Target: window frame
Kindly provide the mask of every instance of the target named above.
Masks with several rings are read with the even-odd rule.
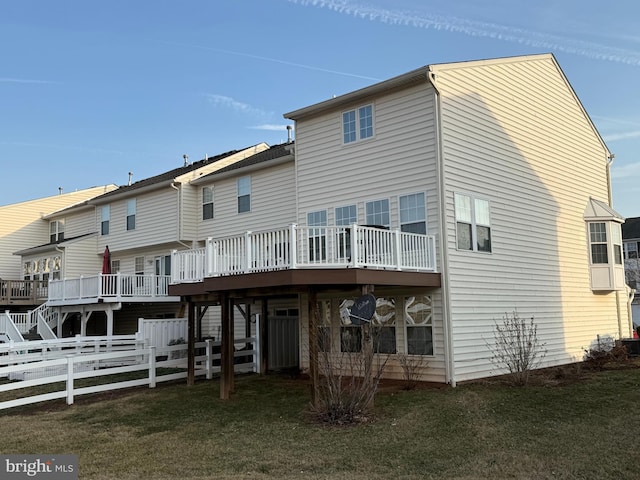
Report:
[[[125,223],[126,231],[132,231],[136,229],[136,222],[137,202],[137,198],[127,200],[126,206],[126,221]]]
[[[237,200],[237,214],[251,212],[251,177],[247,175],[240,177],[236,180]]]
[[[349,145],[374,138],[375,134],[374,122],[375,114],[375,110],[373,102],[368,104],[361,105],[341,113],[342,137],[342,141],[343,145]]]
[[[390,228],[390,222],[391,218],[390,211],[390,202],[389,198],[383,198],[381,199],[373,200],[365,202],[365,225],[372,226],[376,226]],[[378,204],[382,204],[386,203],[386,223],[384,217],[385,211],[383,210],[370,212],[368,207]],[[378,216],[382,215],[382,218],[380,218],[380,222],[376,221]]]
[[[417,192],[412,194],[400,195],[398,198],[398,215],[400,226],[400,231],[408,233],[427,234],[427,217],[426,194],[425,192]],[[403,209],[403,200],[408,201],[414,198],[416,199],[415,204],[406,206]],[[414,225],[422,225],[423,228],[417,228],[418,231],[414,231],[406,228]],[[411,216],[414,214],[415,218],[402,218],[407,214]],[[421,205],[418,204],[421,200]]]
[[[105,205],[100,208],[100,232],[101,236],[109,235],[110,225],[110,205]]]
[[[60,242],[64,240],[65,227],[65,223],[64,219],[60,220],[53,220],[49,223],[49,227],[50,243],[55,243]]]
[[[489,254],[493,253],[491,217],[491,204],[490,200],[468,193],[454,192],[454,213],[456,237],[456,249],[459,251],[468,251]],[[462,235],[461,234],[461,226],[468,226],[469,248],[461,246]],[[479,229],[486,229],[488,234],[487,241],[488,248],[481,248],[479,234]],[[486,204],[486,212],[480,212],[480,204]],[[468,205],[463,205],[458,200],[468,199]],[[481,217],[486,216],[486,220]]]
[[[214,211],[214,186],[204,186],[201,191],[202,193],[202,221],[206,220],[213,219],[215,214]],[[206,197],[205,192],[209,192]]]

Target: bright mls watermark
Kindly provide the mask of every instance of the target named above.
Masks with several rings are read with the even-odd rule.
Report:
[[[64,480],[78,480],[78,455],[0,455],[0,478],[4,480],[33,479]]]

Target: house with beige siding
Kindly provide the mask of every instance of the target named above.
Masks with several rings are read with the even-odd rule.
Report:
[[[370,322],[379,333],[376,354],[390,356],[384,375],[401,379],[400,357],[407,357],[421,364],[421,380],[452,383],[506,373],[491,362],[495,325],[508,312],[534,319],[546,351],[544,367],[582,360],[583,352],[603,337],[622,338],[632,335],[622,257],[621,217],[612,207],[609,180],[610,153],[553,55],[541,55],[430,65],[364,88],[286,113],[285,118],[295,121],[294,165],[272,170],[273,189],[256,198],[257,178],[239,170],[204,178],[202,186],[213,200],[213,217],[199,222],[198,239],[205,246],[173,252],[171,293],[187,300],[190,321],[195,321],[195,307],[219,305],[224,343],[233,344],[234,305],[248,305],[258,324],[271,334],[266,349],[278,348],[269,328],[280,301],[297,321],[297,366],[315,370],[309,359],[323,351],[350,353],[362,350],[362,332],[351,312],[363,294],[373,294],[376,307]],[[261,176],[269,177],[266,161]],[[278,334],[290,339],[290,331]]]
[[[51,328],[58,336],[131,334],[136,332],[139,318],[173,318],[184,313],[180,297],[169,295],[167,289],[170,276],[170,256],[172,250],[193,248],[199,244],[197,240],[198,220],[196,211],[199,189],[190,183],[208,174],[267,149],[268,145],[261,143],[247,148],[232,151],[190,163],[186,156],[182,165],[167,172],[122,186],[62,210],[48,214],[44,219],[50,225],[64,225],[64,237],[55,238],[53,226],[49,242],[28,247],[16,252],[27,265],[40,265],[43,258],[48,260],[55,272],[49,276],[45,307]]]
[[[6,311],[10,309],[20,311],[37,306],[47,298],[47,282],[61,273],[61,263],[58,255],[38,255],[23,259],[15,253],[29,245],[33,246],[46,244],[55,245],[75,235],[72,228],[65,225],[64,216],[52,221],[51,217],[56,212],[73,205],[81,204],[87,200],[115,189],[116,185],[104,185],[66,193],[61,192],[57,195],[0,206],[0,303]]]

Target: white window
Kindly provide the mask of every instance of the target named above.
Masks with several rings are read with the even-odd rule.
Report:
[[[50,242],[55,243],[64,240],[64,231],[65,227],[64,220],[50,221]]]
[[[416,193],[418,194],[407,195],[399,197],[400,221],[401,231],[406,232],[422,234],[426,234],[426,218],[425,193]]]
[[[625,242],[623,246],[624,248],[624,258],[625,260],[636,259],[638,258],[638,242],[632,241],[634,242]]]
[[[114,274],[120,272],[120,260],[118,259],[116,260],[111,260],[111,272]]]
[[[457,242],[457,248],[460,250],[467,250],[483,252],[491,252],[490,204],[487,200],[479,199],[469,195],[455,193],[455,207]]]
[[[326,228],[309,228],[309,262],[318,262],[326,259]],[[321,211],[311,212],[307,213],[307,223],[309,227],[327,227],[327,213],[325,209]]]
[[[388,298],[378,297],[376,300],[376,309],[374,315],[371,321],[373,337],[373,347],[375,353],[379,353],[392,354],[396,353],[396,321],[395,298]]]
[[[249,176],[245,176],[237,179],[237,197],[238,213],[249,212],[251,209],[251,182]]]
[[[108,235],[109,233],[110,221],[110,205],[106,205],[102,207],[101,208],[101,235]]]
[[[131,199],[127,201],[126,230],[135,230],[136,226],[136,199]]]
[[[370,226],[376,226],[389,227],[390,223],[389,210],[389,199],[384,199],[382,200],[378,200],[366,203],[366,224]]]
[[[410,355],[433,355],[433,330],[432,307],[432,297],[424,295],[422,296],[413,296],[404,298],[404,323],[406,331],[406,347],[405,352]]]
[[[612,258],[614,263],[618,265],[622,265],[622,256],[621,233],[619,224],[611,222],[589,222],[589,236],[591,256],[591,264],[606,264],[610,263],[609,252],[609,248],[607,236],[607,223],[609,223],[611,231],[611,249],[613,254]]]
[[[343,135],[343,143],[346,144],[373,137],[373,105],[366,105],[353,110],[347,111],[342,113]]]
[[[339,207],[335,209],[335,225],[348,227],[350,225],[357,223],[357,210],[355,205],[348,205],[350,206]],[[349,227],[338,231],[337,236],[338,254],[340,259],[345,259],[350,262],[351,254],[351,233]]]
[[[212,219],[214,216],[214,192],[213,187],[203,187],[202,192],[202,220]]]

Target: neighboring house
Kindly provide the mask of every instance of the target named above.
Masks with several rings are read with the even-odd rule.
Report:
[[[640,289],[640,217],[627,218],[622,228],[623,248],[624,263],[626,282],[630,288],[634,290],[634,296],[632,304],[632,311],[633,321],[636,326],[640,326],[640,296],[638,292]]]
[[[599,337],[628,337],[631,333],[622,260],[621,217],[611,208],[608,179],[610,153],[552,54],[426,66],[391,79],[284,115],[295,122],[295,167],[289,161],[270,169],[267,161],[260,165],[204,177],[198,184],[212,187],[213,218],[199,221],[198,238],[206,247],[174,252],[169,293],[187,298],[191,322],[196,307],[221,306],[222,331],[231,327],[233,305],[242,305],[248,319],[261,318],[269,333],[268,349],[280,348],[274,338],[300,340],[296,360],[303,369],[309,367],[309,354],[319,349],[352,352],[362,349],[361,336],[348,311],[362,293],[372,292],[377,299],[373,323],[381,334],[377,352],[391,355],[385,376],[402,378],[398,354],[406,354],[422,364],[421,380],[451,383],[505,373],[491,362],[495,323],[515,309],[521,317],[535,317],[539,338],[547,350],[544,366],[576,362]],[[257,185],[268,178],[275,183],[257,196]],[[297,332],[270,330],[272,319]],[[295,323],[280,323],[281,314],[296,318]]]
[[[49,257],[27,262],[13,254],[27,245],[35,245],[47,243],[53,245],[61,241],[69,233],[65,231],[64,221],[53,223],[48,220],[47,216],[57,211],[82,202],[115,189],[116,185],[105,185],[7,205],[0,207],[0,277],[1,285],[0,304],[7,310],[19,311],[34,307],[46,300],[47,296],[46,286],[48,279],[55,277],[59,272],[60,263]]]
[[[45,219],[52,225],[65,224],[65,239],[52,237],[49,243],[25,249],[18,252],[26,263],[32,264],[52,259],[57,268],[56,273],[49,281],[47,308],[55,313],[54,330],[58,336],[127,334],[136,332],[138,318],[176,317],[183,312],[180,297],[169,295],[167,291],[170,272],[170,255],[172,250],[196,247],[198,189],[190,183],[203,176],[267,149],[268,145],[262,143],[240,150],[232,151],[189,164],[186,159],[184,165],[167,172],[126,185],[77,205],[48,215]],[[109,254],[105,272],[105,254],[108,248]]]

